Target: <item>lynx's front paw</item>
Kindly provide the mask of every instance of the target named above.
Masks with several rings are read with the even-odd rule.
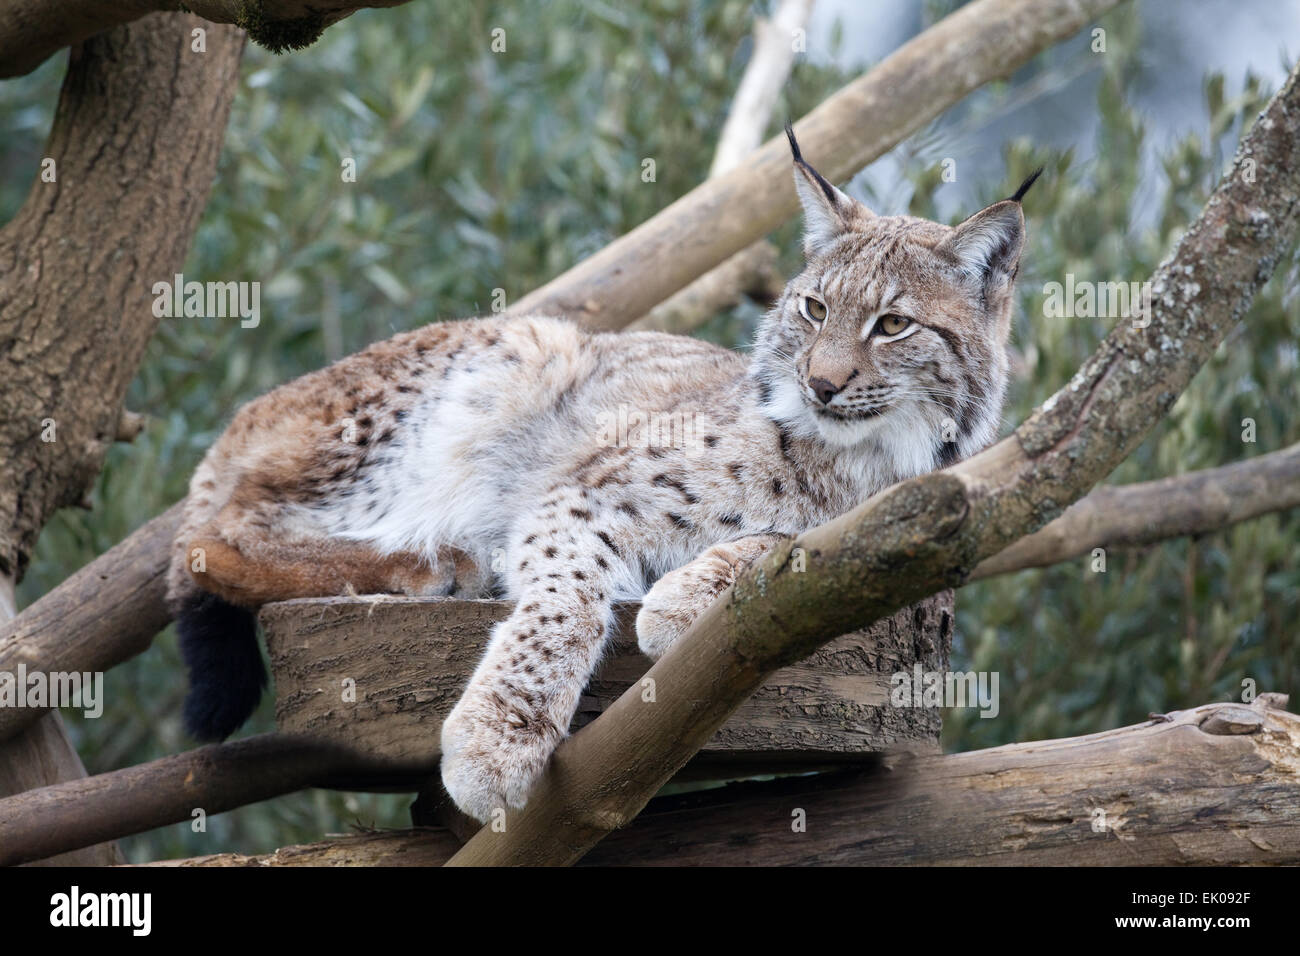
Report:
[[[642,605],[635,622],[639,649],[653,660],[658,660],[714,600],[733,583],[738,573],[748,564],[770,549],[779,538],[775,535],[756,535],[713,546],[692,561],[661,577],[642,599]]]
[[[443,783],[448,793],[459,808],[480,821],[487,822],[498,809],[523,807],[534,782],[541,773],[562,736],[551,720],[544,715],[537,715],[519,701],[511,702],[504,693],[471,687],[444,722],[441,741],[442,750],[441,769]]]

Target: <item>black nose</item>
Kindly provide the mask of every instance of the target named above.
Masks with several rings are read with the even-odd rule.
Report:
[[[829,403],[834,396],[841,390],[842,386],[836,386],[826,379],[820,378],[813,378],[807,383],[817,397],[824,405]]]

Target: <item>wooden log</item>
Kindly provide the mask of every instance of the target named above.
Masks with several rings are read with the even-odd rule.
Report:
[[[455,819],[435,806],[440,721],[454,704],[483,647],[492,623],[509,613],[509,602],[384,598],[370,599],[302,599],[268,606],[262,611],[287,732],[207,747],[82,780],[69,780],[0,800],[0,865],[22,863],[188,819],[199,807],[210,815],[307,787],[424,792],[438,821]],[[808,660],[778,673],[719,735],[688,773],[699,776],[737,775],[777,769],[803,770],[870,759],[873,752],[928,753],[936,751],[941,718],[935,710],[891,708],[885,703],[889,675],[919,662],[927,669],[946,669],[952,630],[952,595],[949,591],[861,632],[839,638]],[[648,665],[627,638],[616,638],[614,651],[589,689],[577,722],[595,719],[601,707],[639,679]],[[356,702],[344,704],[340,691],[344,678],[355,680]],[[625,634],[629,634],[635,606],[620,608]]]
[[[1211,704],[1128,727],[1076,738],[1025,743],[955,755],[893,758],[892,767],[838,771],[657,798],[628,828],[610,834],[579,865],[1091,865],[1095,866],[1294,865],[1300,861],[1300,717],[1284,711],[1282,695],[1262,695],[1254,705]],[[158,864],[192,866],[437,865],[454,854],[457,841],[443,829],[379,832],[280,850],[268,856],[217,855]],[[802,817],[806,830],[793,826]]]
[[[1264,514],[1300,507],[1300,442],[1285,449],[1216,468],[1141,483],[1097,488],[1047,525],[980,563],[970,577],[974,580],[1029,568],[1050,566],[1099,549],[1142,547],[1172,538],[1217,531]]]
[[[190,821],[196,809],[211,815],[294,791],[315,787],[354,790],[416,790],[437,773],[437,763],[422,764],[362,757],[340,746],[270,733],[202,748],[109,773],[64,781],[0,799],[0,866],[24,863],[174,823]]]
[[[171,617],[165,605],[165,576],[180,511],[178,504],[155,518],[57,586],[11,621],[0,623],[0,672],[14,674],[22,663],[30,671],[105,671],[145,650]],[[0,708],[0,741],[7,739],[46,712],[43,708]]]
[[[357,753],[395,760],[423,762],[438,759],[440,723],[454,705],[485,648],[492,625],[509,615],[511,602],[383,597],[302,599],[267,605],[260,615],[275,681],[279,731],[352,747]],[[778,671],[722,726],[685,772],[691,776],[827,766],[882,752],[936,752],[940,723],[937,711],[889,707],[890,676],[921,664],[924,670],[946,670],[952,630],[952,593],[946,592],[864,630],[841,636],[802,661]],[[587,725],[624,692],[639,683],[651,664],[636,648],[633,624],[637,605],[620,606],[611,650],[581,699],[572,729]]]

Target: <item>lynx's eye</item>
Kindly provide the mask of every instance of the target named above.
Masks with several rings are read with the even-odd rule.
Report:
[[[895,314],[886,314],[879,319],[878,327],[883,334],[890,336],[896,335],[902,332],[911,325],[912,320],[906,317]]]
[[[828,310],[825,304],[810,296],[806,296],[802,301],[804,315],[812,322],[817,323],[824,321],[828,313]]]

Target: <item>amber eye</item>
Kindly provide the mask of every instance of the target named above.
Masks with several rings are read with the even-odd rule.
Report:
[[[878,325],[879,329],[883,334],[892,336],[900,333],[910,326],[912,320],[906,317],[895,314],[886,314],[880,318]]]
[[[809,296],[804,298],[804,307],[806,316],[810,319],[816,322],[822,322],[826,317],[828,311],[826,305],[813,297]]]

